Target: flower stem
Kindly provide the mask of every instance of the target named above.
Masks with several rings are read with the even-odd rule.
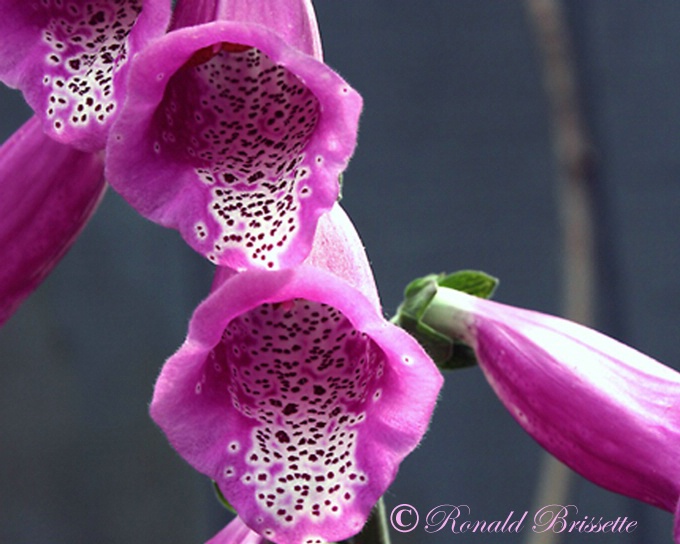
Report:
[[[386,512],[382,497],[375,506],[366,524],[360,533],[351,538],[337,543],[338,544],[391,544],[388,526]]]
[[[390,544],[390,537],[384,501],[380,498],[366,524],[361,532],[350,540],[346,541],[346,544]]]
[[[549,104],[552,124],[552,134],[558,172],[564,246],[563,251],[564,317],[590,326],[594,319],[595,257],[593,232],[595,225],[593,194],[594,163],[591,142],[580,102],[574,52],[562,2],[558,0],[525,0],[529,23],[534,31],[541,55],[544,83]],[[545,453],[533,505],[539,506],[551,503],[564,504],[569,496],[572,478],[571,471]],[[551,544],[559,541],[558,535],[545,533],[531,533],[526,544]]]

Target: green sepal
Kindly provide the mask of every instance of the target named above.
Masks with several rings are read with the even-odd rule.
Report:
[[[213,489],[217,499],[221,505],[234,514],[238,514],[236,511],[226,499],[220,489],[218,485],[215,481],[212,481]]]
[[[392,321],[413,336],[438,366],[441,370],[451,370],[475,366],[477,362],[473,349],[458,340],[450,338],[422,322],[422,317],[435,296],[439,287],[455,289],[482,298],[490,298],[498,285],[497,279],[483,272],[468,270],[461,270],[448,275],[444,274],[433,274],[413,280],[405,288],[404,299]]]
[[[488,299],[492,297],[499,283],[498,279],[480,271],[466,270],[461,270],[448,275],[440,275],[437,280],[437,284],[442,287],[452,288],[480,298]]]
[[[424,277],[415,279],[406,286],[404,293],[404,300],[397,310],[397,318],[401,313],[419,322],[429,304],[436,294],[439,279],[441,275],[432,274]]]

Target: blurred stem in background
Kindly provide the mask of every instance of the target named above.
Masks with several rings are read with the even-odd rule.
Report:
[[[366,524],[360,533],[349,539],[342,541],[336,544],[391,544],[386,511],[383,498],[381,498],[375,506]]]
[[[391,544],[390,536],[385,507],[382,497],[375,506],[366,524],[360,533],[349,539],[336,544]]]
[[[595,313],[594,286],[596,274],[593,230],[595,226],[592,187],[594,172],[590,138],[582,113],[572,43],[561,0],[525,0],[529,24],[535,36],[548,103],[556,168],[557,188],[562,228],[562,272],[563,292],[562,313],[566,318],[592,327]],[[532,507],[534,512],[546,504],[567,504],[573,472],[548,453],[544,453]],[[526,544],[554,544],[562,540],[558,533],[531,533],[526,538]]]

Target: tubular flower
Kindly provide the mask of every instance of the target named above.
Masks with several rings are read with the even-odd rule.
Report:
[[[103,150],[110,126],[123,102],[129,59],[149,41],[164,32],[170,16],[170,0],[0,0],[0,9],[3,14],[0,24],[0,80],[22,91],[26,100],[42,121],[43,129],[56,140],[87,151]]]
[[[209,297],[195,310],[186,340],[177,353],[166,362],[156,385],[150,413],[180,454],[198,470],[211,477],[248,527],[278,544],[314,544],[345,539],[361,530],[371,509],[394,478],[400,461],[417,445],[426,430],[442,381],[441,374],[413,338],[382,318],[375,293],[369,298],[364,294],[374,288],[371,281],[351,284],[336,274],[316,266],[335,262],[319,255],[334,247],[317,243],[311,254],[317,265],[306,263],[292,269],[272,271],[221,272]],[[340,229],[349,225],[337,206],[327,220]],[[368,266],[362,262],[356,262],[357,271]],[[319,228],[322,237],[330,223]]]
[[[339,175],[345,169],[355,146],[361,98],[349,85],[321,61],[318,32],[309,2],[293,0],[258,2],[255,10],[251,1],[239,0],[231,2],[179,2],[174,30],[140,53],[132,62],[128,99],[114,127],[107,151],[107,177],[114,188],[144,216],[163,225],[178,229],[189,245],[215,263],[238,269],[253,268],[278,269],[301,263],[310,250],[318,218],[331,207],[339,195]]]
[[[680,493],[680,466],[678,459],[680,440],[680,373],[617,341],[593,330],[560,318],[504,305],[475,297],[450,289],[440,288],[422,317],[423,322],[440,332],[463,341],[474,349],[480,366],[494,391],[520,425],[544,448],[577,472],[600,486],[670,511],[676,510]],[[680,543],[680,524],[676,513],[675,540]]]
[[[4,323],[52,269],[70,246],[95,209],[104,191],[103,162],[99,154],[85,153],[54,141],[43,133],[37,118],[33,117],[6,142],[0,148],[0,190],[2,194],[0,201],[0,246],[2,254],[2,265],[0,269],[0,324]]]
[[[265,540],[262,536],[252,530],[242,522],[240,518],[236,517],[221,531],[205,544],[264,544]]]
[[[259,0],[255,1],[233,0],[178,0],[173,15],[173,28],[187,27],[218,20],[259,24],[266,28],[272,29],[285,41],[300,51],[321,60],[323,56],[320,35],[313,6],[311,0]]]

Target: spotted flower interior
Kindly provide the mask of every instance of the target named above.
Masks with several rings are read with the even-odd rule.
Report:
[[[276,544],[316,544],[341,541],[361,531],[371,510],[395,477],[400,462],[417,446],[426,431],[443,378],[428,356],[411,336],[384,319],[379,308],[348,282],[323,269],[306,265],[278,271],[248,270],[223,277],[192,316],[186,342],[164,365],[154,390],[150,413],[180,455],[199,471],[213,478],[246,525]],[[333,251],[333,246],[322,243],[322,250]]]
[[[127,38],[141,10],[141,0],[122,0],[91,2],[86,3],[60,0],[41,0],[44,6],[52,5],[51,16],[43,31],[42,37],[47,50],[44,60],[48,68],[42,82],[45,87],[47,101],[46,113],[54,131],[59,134],[67,128],[94,123],[104,124],[109,120],[117,105],[113,85],[114,76],[128,60]]]
[[[209,187],[210,200],[208,208],[220,231],[208,258],[217,263],[217,256],[228,247],[246,247],[251,260],[274,268],[273,255],[289,244],[297,225],[295,218],[300,199],[309,196],[312,190],[306,181],[311,171],[302,164],[305,157],[304,150],[319,120],[319,101],[293,73],[274,63],[258,49],[234,44],[222,43],[198,51],[183,68],[169,81],[163,102],[157,111],[155,151],[171,160],[183,160],[192,166],[196,179]],[[204,221],[195,223],[195,237],[205,239],[208,227]]]
[[[211,352],[200,380],[195,383],[195,392],[230,406],[242,415],[243,435],[225,442],[223,468],[216,480],[227,497],[234,501],[235,486],[242,495],[244,485],[249,496],[236,498],[235,502],[249,501],[258,512],[256,529],[268,538],[290,531],[305,533],[305,544],[321,543],[318,526],[329,518],[351,520],[354,500],[369,482],[357,454],[357,441],[368,412],[380,401],[385,355],[370,338],[356,330],[341,312],[327,305],[298,299],[280,304],[264,304],[230,322],[219,345]]]
[[[216,264],[239,270],[252,269],[274,270],[296,266],[309,255],[318,219],[338,201],[340,172],[344,171],[354,149],[362,101],[360,95],[324,63],[286,43],[277,33],[257,24],[218,21],[173,30],[136,55],[131,67],[128,98],[115,124],[107,148],[107,180],[143,216],[163,225],[178,229],[189,245]]]
[[[27,101],[42,121],[44,130],[57,140],[87,151],[104,149],[109,129],[124,100],[128,66],[132,56],[150,40],[163,32],[170,16],[170,0],[39,0],[34,2],[12,2],[3,14],[0,31],[6,37],[0,45],[0,79],[22,90]]]

